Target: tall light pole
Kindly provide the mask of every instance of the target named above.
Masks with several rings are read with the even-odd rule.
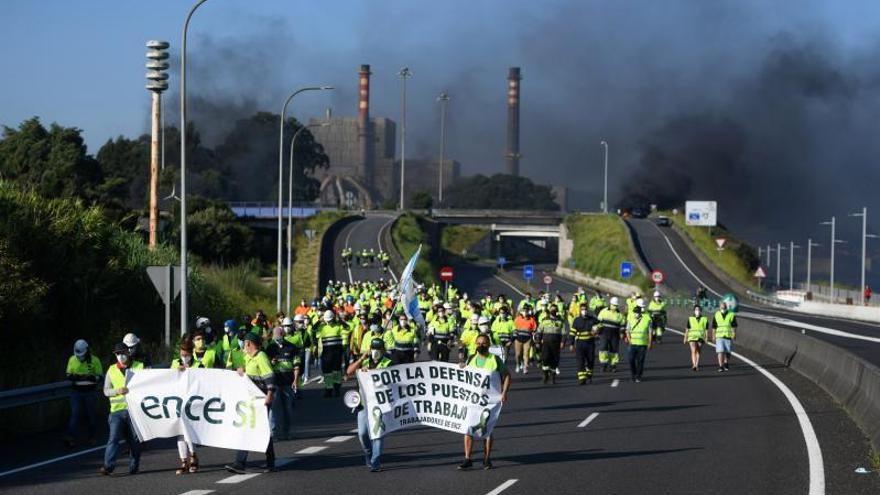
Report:
[[[765,251],[766,253],[766,257],[767,259],[766,264],[768,268],[769,269],[771,265],[771,254],[773,250],[772,245],[768,244]]]
[[[158,218],[158,182],[160,155],[161,151],[160,147],[161,97],[161,93],[168,88],[168,75],[166,71],[170,65],[165,61],[170,57],[167,51],[169,42],[155,40],[151,40],[146,43],[147,51],[146,56],[148,60],[145,67],[149,70],[146,74],[147,82],[146,87],[151,93],[152,104],[151,119],[151,148],[150,171],[149,216],[149,232],[148,245],[150,250],[155,249],[157,242]]]
[[[600,143],[604,148],[604,177],[603,200],[603,213],[608,214],[608,155],[609,151],[608,148],[608,144],[604,139]]]
[[[443,169],[445,157],[446,137],[446,120],[447,106],[450,98],[447,92],[443,91],[438,95],[437,100],[441,106],[440,125],[441,129],[440,148],[439,175],[438,198],[439,203],[443,203]]]
[[[328,111],[328,122],[324,122],[300,127],[294,134],[291,140],[289,154],[288,187],[287,235],[286,266],[287,271],[286,282],[286,299],[285,314],[290,314],[291,307],[292,287],[292,234],[293,224],[292,220],[293,196],[293,180],[294,158],[294,150],[296,141],[300,134],[307,128],[324,127],[329,126],[329,109]]]
[[[186,18],[182,31],[182,36],[180,60],[181,75],[180,90],[180,146],[181,150],[180,177],[181,188],[180,195],[180,251],[181,273],[181,336],[186,332],[188,325],[188,290],[187,235],[186,188],[186,120],[187,109],[186,104],[186,68],[187,34],[188,26],[192,16],[197,8],[208,0],[198,0],[191,8]]]
[[[811,238],[808,238],[807,249],[807,263],[806,286],[806,291],[809,292],[811,291],[811,261],[812,247],[817,247],[821,245],[817,243],[813,243]]]
[[[401,80],[401,165],[400,188],[400,200],[399,209],[403,212],[405,205],[405,164],[406,156],[405,152],[406,138],[406,80],[412,77],[412,73],[408,67],[404,67],[399,71],[398,75]]]
[[[829,221],[819,223],[822,225],[831,225],[830,258],[830,284],[829,282],[830,289],[829,293],[832,304],[835,300],[834,295],[834,279],[835,257],[835,244],[839,242],[836,238],[836,219],[833,215]]]
[[[776,275],[776,283],[777,291],[781,286],[781,256],[783,250],[787,249],[780,244],[782,243],[777,243],[777,246],[776,250],[777,254]]]
[[[878,235],[868,234],[867,231],[867,208],[863,207],[861,213],[855,213],[848,215],[852,217],[862,217],[862,243],[861,247],[862,251],[861,268],[861,279],[860,292],[861,304],[865,305],[865,299],[864,292],[866,284],[866,242],[867,238],[878,238]]]
[[[789,285],[789,290],[793,290],[793,286],[794,276],[793,272],[794,266],[794,250],[799,248],[802,246],[797,245],[792,241],[790,241],[789,252],[790,256],[790,260]]]
[[[290,94],[283,103],[282,110],[280,117],[280,127],[279,150],[278,183],[277,246],[276,275],[276,311],[280,313],[282,305],[282,250],[283,244],[282,240],[283,234],[282,220],[283,216],[283,162],[284,140],[284,129],[287,106],[297,94],[307,91],[329,90],[334,88],[329,86],[313,86],[298,89]]]

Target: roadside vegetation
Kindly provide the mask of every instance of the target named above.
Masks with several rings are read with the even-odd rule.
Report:
[[[429,244],[427,234],[419,225],[418,218],[415,214],[408,212],[398,217],[393,224],[391,230],[392,241],[406,264],[421,244],[422,248],[420,257],[414,270],[415,276],[418,282],[428,284],[437,283],[436,267],[431,264],[433,246]]]
[[[631,251],[628,231],[625,225],[614,215],[595,215],[573,214],[565,217],[565,224],[570,238],[574,244],[572,258],[574,262],[574,269],[591,276],[596,276],[638,286],[644,289],[652,287],[649,281],[638,269],[636,263],[637,254]],[[622,279],[619,272],[620,262],[629,261],[634,265],[633,275],[628,279]],[[560,264],[566,266],[567,260],[560,260]]]
[[[478,255],[472,252],[474,246],[482,240],[490,231],[486,228],[463,225],[444,226],[441,237],[441,246],[446,256],[460,257],[470,261],[474,261],[478,259]]]

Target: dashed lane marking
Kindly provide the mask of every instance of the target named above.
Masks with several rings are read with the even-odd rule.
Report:
[[[617,379],[614,379],[611,384],[610,386],[613,388],[619,387],[618,386],[621,380]]]
[[[328,439],[324,442],[331,443],[342,443],[354,438],[356,438],[352,435],[343,435],[341,436],[336,436]]]
[[[9,470],[4,472],[0,472],[0,477],[11,475],[20,472],[40,467],[62,461],[105,449],[105,446],[100,446],[58,457],[21,467]]]
[[[179,495],[207,495],[214,492],[216,490],[190,490]]]
[[[250,473],[248,474],[238,474],[227,477],[216,482],[219,484],[235,484],[243,482],[256,477],[262,473]]]
[[[318,453],[328,448],[327,446],[311,446],[300,450],[300,451],[296,452],[296,454],[301,454],[301,455]]]
[[[518,479],[509,479],[491,491],[485,495],[498,495],[518,481]]]
[[[599,414],[598,412],[593,412],[585,419],[579,424],[578,423],[578,428],[583,428],[585,427],[593,421]]]

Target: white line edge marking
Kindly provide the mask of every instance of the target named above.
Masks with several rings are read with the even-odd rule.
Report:
[[[514,286],[503,279],[499,276],[495,274],[492,276],[516,292],[521,296],[525,296],[525,293],[524,293]]]
[[[499,494],[514,484],[519,480],[517,479],[509,479],[485,495],[497,495]]]
[[[342,443],[354,438],[356,437],[352,435],[342,435],[340,436],[334,436],[324,441],[327,443]]]
[[[207,495],[211,493],[215,492],[215,490],[190,490],[179,495]]]
[[[363,220],[361,220],[355,223],[348,233],[345,240],[345,248],[351,247],[349,243],[351,235],[361,224],[366,218]],[[349,279],[349,283],[353,283],[353,275],[351,269],[351,261],[349,261],[348,266],[346,266],[347,271]]]
[[[307,454],[312,454],[320,452],[328,448],[327,446],[312,446],[301,449],[301,450],[296,452],[296,454],[304,455]]]
[[[620,380],[618,379],[614,379],[611,384],[610,386],[613,388],[618,387]]]
[[[105,446],[100,446],[73,453],[43,461],[35,463],[25,466],[13,469],[0,473],[0,477],[11,475],[20,472],[40,467],[76,457],[94,452],[105,449]]]
[[[584,428],[585,427],[593,421],[599,414],[599,412],[593,412],[576,427],[580,428]]]
[[[805,329],[809,329],[817,332],[840,337],[867,341],[876,343],[880,343],[880,338],[866,336],[811,324],[790,319],[753,313],[741,313],[744,318],[750,318],[791,327]],[[703,286],[718,297],[722,297],[721,294],[714,290],[702,281],[684,262],[677,252],[664,232],[662,232],[655,224],[651,224],[660,232],[673,254],[679,262],[692,277]],[[745,307],[752,307],[747,305],[741,304]]]
[[[377,236],[377,246],[380,251],[382,250],[382,246],[381,239],[382,233],[397,217],[392,216],[390,220],[384,224],[379,230]],[[399,283],[398,279],[394,273],[393,270],[389,269],[389,272],[395,283]]]
[[[754,368],[763,375],[780,390],[788,401],[795,413],[805,441],[808,456],[809,472],[809,495],[823,495],[825,491],[825,476],[822,451],[817,437],[807,413],[795,394],[780,380],[774,375],[753,361],[736,352],[731,352],[732,355]],[[683,336],[683,332],[667,327],[667,330]],[[707,340],[707,344],[713,344]]]
[[[216,483],[221,484],[235,484],[243,482],[256,477],[262,473],[249,473],[247,474],[236,474],[222,479],[217,481]]]

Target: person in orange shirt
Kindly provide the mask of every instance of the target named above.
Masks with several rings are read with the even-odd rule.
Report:
[[[514,321],[514,342],[516,369],[517,373],[521,372],[525,374],[528,370],[529,357],[532,340],[532,336],[537,327],[536,319],[532,314],[532,310],[531,305],[525,304],[520,308],[519,313]]]
[[[301,299],[300,305],[295,308],[294,315],[301,315],[305,316],[309,313],[310,309],[310,308],[305,299]]]

